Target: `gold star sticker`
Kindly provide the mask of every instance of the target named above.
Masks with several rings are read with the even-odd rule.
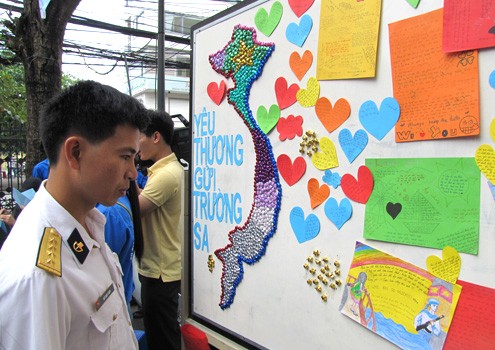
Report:
[[[255,48],[254,46],[250,48],[248,48],[244,41],[241,41],[239,46],[238,53],[232,58],[232,62],[236,63],[236,71],[237,71],[244,65],[246,65],[253,66],[253,62],[252,58]]]

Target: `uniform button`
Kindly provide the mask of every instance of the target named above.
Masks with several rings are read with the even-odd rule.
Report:
[[[113,316],[113,320],[114,322],[117,318],[117,314],[114,314]]]

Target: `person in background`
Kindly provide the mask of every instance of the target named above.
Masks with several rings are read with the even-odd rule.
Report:
[[[139,189],[144,189],[145,186],[148,179],[147,173],[147,169],[151,164],[144,162],[140,161],[138,156],[136,159],[136,165],[138,173],[138,178],[137,176],[136,184],[138,185]]]
[[[31,201],[20,214],[0,253],[0,310],[5,317],[0,317],[0,349],[67,349],[76,350],[99,349],[137,349],[138,345],[127,310],[119,261],[104,242],[104,217],[95,207],[98,202],[111,207],[129,188],[130,182],[138,176],[133,160],[139,148],[139,135],[147,123],[146,109],[137,100],[111,87],[90,81],[81,81],[65,90],[46,103],[40,114],[40,135],[50,163],[49,177],[42,184]]]
[[[36,164],[33,168],[32,172],[32,176],[40,179],[43,180],[47,179],[49,174],[49,170],[50,164],[48,158],[45,158],[45,159]],[[43,153],[44,151],[43,146],[44,145],[40,144],[40,148]]]
[[[4,209],[5,208],[0,209],[0,221],[3,225],[0,226],[2,229],[0,233],[0,248],[1,248],[8,235],[15,223],[20,213],[25,206],[16,202],[15,208],[11,211]],[[41,183],[41,179],[34,177],[28,177],[22,184],[20,190],[23,193],[31,189],[35,192],[38,190]]]
[[[120,197],[115,205],[111,206],[106,206],[98,203],[97,208],[106,217],[105,230],[105,240],[111,250],[117,254],[122,268],[124,288],[125,296],[130,317],[132,320],[132,314],[130,308],[130,304],[135,287],[133,279],[133,263],[135,236],[136,236],[137,259],[139,260],[142,254],[142,232],[139,209],[138,195],[135,181],[131,181],[129,189],[125,196]]]
[[[155,163],[148,169],[148,181],[139,196],[140,211],[142,216],[144,248],[138,271],[141,285],[142,311],[148,346],[150,350],[161,349],[179,350],[181,346],[181,337],[178,319],[178,297],[181,286],[181,245],[183,234],[182,205],[184,169],[171,149],[174,128],[174,124],[171,118],[166,112],[154,111],[149,111],[150,123],[140,138],[140,156],[142,160],[150,160]]]

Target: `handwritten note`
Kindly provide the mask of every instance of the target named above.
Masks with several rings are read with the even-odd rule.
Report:
[[[495,45],[495,6],[493,1],[483,0],[472,0],[466,1],[444,0],[444,6],[443,29],[443,50],[447,52],[451,52],[490,47]]]
[[[428,256],[426,262],[428,271],[435,276],[443,279],[451,283],[455,284],[458,278],[461,268],[461,258],[458,252],[452,247],[447,246],[443,249],[442,254],[442,258],[437,257],[439,256],[434,255]]]
[[[347,277],[339,310],[347,316],[393,343],[404,349],[441,349],[446,336],[450,335],[449,327],[452,319],[461,288],[444,280],[437,278],[428,272],[416,266],[398,258],[373,248],[360,242],[356,242],[354,257]],[[426,310],[431,315],[442,316],[434,326],[435,330],[430,327],[432,342],[428,342],[424,337],[427,332],[417,328],[432,318],[424,319],[420,317]],[[435,309],[429,307],[433,304],[437,305]]]
[[[493,183],[495,183],[495,151],[490,144],[484,144],[479,146],[476,150],[475,155],[475,160],[480,170],[487,178],[487,179]]]
[[[320,27],[318,43],[317,80],[351,79],[373,77],[375,76],[377,47],[380,21],[381,5],[381,0],[354,1],[336,2],[328,0],[321,0]]]
[[[480,131],[478,60],[478,51],[459,52],[447,54],[443,53],[441,48],[442,32],[442,8],[425,14],[389,24],[390,47],[394,96],[398,101],[401,108],[400,118],[395,127],[397,142],[463,137],[479,135]]]
[[[441,249],[447,246],[454,247],[457,251],[472,254],[478,254],[480,202],[480,172],[473,158],[382,158],[378,159],[366,159],[366,166],[371,170],[374,180],[374,187],[365,209],[364,238]],[[390,203],[401,204],[401,212],[389,212]]]
[[[492,349],[495,343],[495,315],[495,289],[489,288],[459,280],[458,284],[462,286],[462,292],[459,299],[449,332],[447,339],[444,345],[444,349],[449,350],[476,349]]]

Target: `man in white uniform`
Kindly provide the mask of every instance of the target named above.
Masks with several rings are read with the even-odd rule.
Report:
[[[50,162],[50,173],[30,203],[20,215],[0,253],[0,349],[71,349],[138,349],[137,344],[127,310],[119,261],[104,242],[104,216],[94,207],[98,202],[110,207],[125,193],[131,180],[137,177],[134,158],[139,146],[139,135],[147,123],[147,117],[143,106],[136,100],[111,87],[88,81],[79,83],[64,91],[46,104],[40,116],[40,135]]]

